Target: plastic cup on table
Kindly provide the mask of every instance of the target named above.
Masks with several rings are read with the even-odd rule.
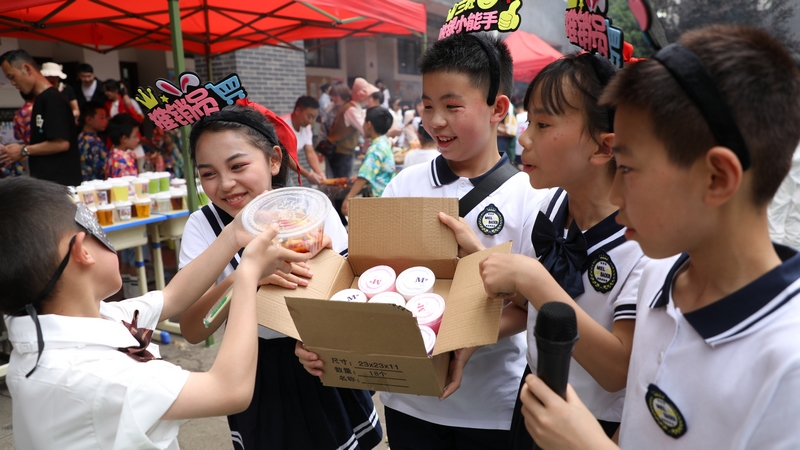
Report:
[[[79,201],[83,203],[88,207],[96,207],[95,196],[95,190],[93,185],[86,184],[77,187],[76,192],[78,196]]]
[[[178,211],[185,209],[184,204],[184,195],[181,189],[171,188],[169,192],[170,196],[171,206],[172,210]]]
[[[104,182],[102,183],[98,183],[94,185],[95,193],[95,199],[98,205],[108,204],[111,203],[111,196],[112,184],[108,182]]]
[[[124,202],[118,202],[114,204],[115,212],[115,219],[121,222],[125,222],[131,220],[132,216],[132,202],[128,201]]]
[[[151,195],[156,194],[160,192],[160,184],[159,179],[155,173],[149,172],[144,173],[140,176],[147,178],[149,180],[148,187],[148,193]]]
[[[320,251],[323,241],[325,220],[332,206],[326,196],[317,190],[301,187],[288,187],[270,191],[260,195],[254,199],[247,205],[242,213],[242,221],[245,229],[252,234],[258,235],[274,223],[279,226],[279,232],[274,241],[283,247],[301,253],[309,252],[314,253]]]
[[[170,174],[167,172],[159,172],[158,175],[159,184],[159,188],[160,192],[168,192],[170,188]]]
[[[150,217],[151,205],[151,199],[138,199],[138,198],[133,201],[134,208],[132,211],[132,216],[141,219]]]
[[[136,198],[149,198],[149,184],[150,180],[148,178],[140,177],[135,179],[134,179],[132,183],[134,187],[134,190]]]
[[[127,181],[120,179],[112,179],[111,183],[112,187],[112,196],[111,198],[112,202],[129,201],[129,185]]]
[[[445,303],[443,298],[437,294],[433,293],[427,293],[416,296],[407,302],[406,307],[417,318],[419,325],[429,326],[434,332],[438,333],[445,307]]]
[[[114,210],[115,208],[113,204],[105,204],[103,205],[98,205],[97,208],[96,214],[98,221],[101,226],[109,226],[114,224]]]
[[[171,212],[171,195],[167,192],[158,192],[160,193],[150,196],[155,202],[157,206],[156,211],[160,214],[165,214]]]

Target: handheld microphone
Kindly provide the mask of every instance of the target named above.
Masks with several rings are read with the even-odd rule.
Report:
[[[570,305],[562,302],[546,302],[539,309],[534,329],[537,347],[537,376],[551,389],[565,400],[568,380],[569,368],[574,345],[578,338],[577,322],[574,310]],[[540,450],[539,446],[534,442],[533,450]]]
[[[534,330],[537,347],[537,376],[544,381],[546,385],[563,398],[566,399],[566,392],[570,362],[574,344],[579,339],[575,311],[570,305],[562,302],[547,302],[539,309]]]

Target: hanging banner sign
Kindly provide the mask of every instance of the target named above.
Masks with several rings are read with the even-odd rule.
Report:
[[[196,73],[187,71],[181,74],[179,78],[179,88],[166,79],[158,79],[155,84],[161,93],[156,95],[151,87],[144,89],[140,86],[135,99],[148,110],[148,116],[156,126],[166,131],[197,122],[203,117],[208,116],[218,111],[223,107],[234,104],[237,99],[243,99],[247,97],[247,93],[241,83],[239,76],[234,72],[215,84],[210,82],[203,85]]]
[[[623,49],[624,36],[622,30],[613,26],[610,18],[606,17],[609,0],[568,0],[565,22],[566,35],[571,43],[579,46],[587,52],[597,53],[607,58],[615,65],[620,68],[624,66]]]
[[[455,34],[470,32],[489,31],[494,30],[502,32],[512,32],[519,28],[521,19],[517,11],[522,5],[522,0],[459,0],[449,11],[446,22],[440,30],[439,40]]]

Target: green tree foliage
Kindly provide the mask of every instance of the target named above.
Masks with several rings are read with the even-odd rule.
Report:
[[[648,43],[640,29],[638,23],[629,8],[627,0],[609,0],[607,16],[612,19],[612,25],[622,30],[626,41],[634,46],[634,56],[649,58],[654,54],[654,50]]]

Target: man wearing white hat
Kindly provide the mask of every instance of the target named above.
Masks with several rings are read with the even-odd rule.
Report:
[[[63,66],[54,62],[44,62],[41,67],[41,73],[51,84],[54,87],[66,98],[69,103],[77,124],[80,113],[77,98],[75,92],[71,86],[65,84],[62,80],[66,80],[67,76],[63,71]]]

